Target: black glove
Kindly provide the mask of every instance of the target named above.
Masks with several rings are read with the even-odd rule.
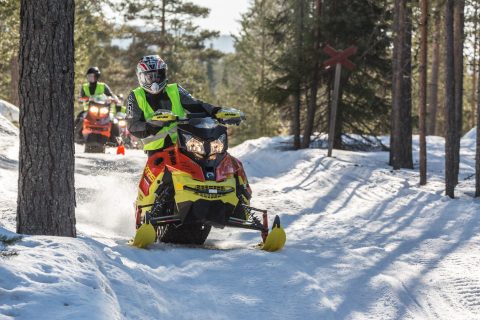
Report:
[[[215,116],[217,112],[221,110],[223,108],[219,107],[213,107],[211,112],[211,116],[214,118],[216,118]]]
[[[146,130],[149,135],[156,135],[161,129],[161,127],[155,126],[152,125],[147,122],[146,125]]]

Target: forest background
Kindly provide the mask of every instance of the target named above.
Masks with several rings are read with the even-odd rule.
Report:
[[[294,148],[310,147],[312,138],[328,131],[329,110],[334,71],[321,65],[328,57],[322,50],[327,43],[340,50],[355,44],[359,51],[351,60],[357,65],[355,70],[342,73],[340,99],[336,123],[335,148],[347,148],[342,143],[341,134],[378,135],[389,134],[391,129],[393,63],[394,59],[394,15],[396,2],[405,3],[411,14],[401,27],[411,31],[411,122],[413,133],[418,132],[418,107],[419,85],[418,76],[420,31],[420,9],[417,1],[343,0],[339,1],[323,0],[251,0],[248,11],[242,15],[240,33],[234,36],[234,53],[221,52],[209,46],[209,41],[220,35],[219,30],[203,30],[195,23],[199,18],[208,19],[209,9],[184,0],[107,0],[101,1],[77,0],[75,14],[75,93],[85,80],[85,70],[90,66],[98,66],[102,72],[101,80],[107,83],[117,95],[121,93],[126,96],[137,84],[134,67],[141,56],[153,53],[160,54],[168,63],[170,81],[180,83],[197,98],[218,105],[235,107],[246,112],[248,121],[233,130],[234,143],[257,137],[284,134],[294,134]],[[445,136],[445,73],[444,12],[445,0],[429,1],[428,86],[427,134]],[[16,0],[0,0],[0,97],[18,106],[18,52],[20,13],[20,2]],[[480,5],[477,0],[465,1],[464,51],[464,71],[462,133],[475,126],[478,61],[478,12]]]

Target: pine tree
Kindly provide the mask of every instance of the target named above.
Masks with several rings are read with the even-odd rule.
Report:
[[[229,103],[240,108],[246,113],[247,121],[239,128],[234,128],[236,136],[247,137],[257,137],[278,134],[279,124],[278,113],[273,104],[268,102],[264,97],[265,89],[273,74],[270,63],[279,52],[273,44],[273,37],[268,29],[272,16],[275,11],[275,4],[273,0],[258,0],[253,2],[248,11],[242,15],[240,36],[235,37],[235,52],[222,61],[222,82],[216,92],[219,102],[224,104]]]
[[[420,22],[420,53],[419,76],[419,125],[420,159],[420,185],[425,185],[427,181],[427,174],[426,129],[427,87],[427,67],[428,45],[428,6],[429,8],[428,0],[420,0],[421,19]]]
[[[394,17],[394,28],[395,36],[393,58],[393,79],[392,96],[393,100],[392,119],[391,149],[390,154],[390,163],[394,169],[405,168],[413,168],[412,151],[412,136],[411,111],[412,107],[411,92],[411,75],[412,71],[411,62],[411,47],[412,35],[411,8],[408,0],[395,0]]]
[[[309,96],[303,135],[301,146],[303,148],[309,148],[311,137],[313,131],[315,116],[317,108],[317,96],[320,83],[320,71],[322,54],[321,53],[321,26],[322,4],[322,0],[315,0],[314,23],[314,32],[312,44],[313,61],[311,61],[312,65],[312,75],[309,86]]]
[[[480,125],[480,85],[478,85],[477,88],[477,110],[476,115],[477,113],[476,124],[477,129],[476,132],[476,154],[475,161],[476,159],[475,166],[475,197],[480,197],[480,129],[479,131]],[[479,76],[478,74],[478,79],[480,79],[480,68],[478,68]]]
[[[205,44],[206,40],[219,36],[217,31],[201,30],[193,21],[197,18],[206,18],[209,13],[209,9],[184,0],[121,0],[116,8],[125,14],[126,21],[143,21],[145,26],[140,28],[134,25],[126,25],[125,30],[125,35],[134,39],[128,50],[128,54],[124,64],[133,68],[142,56],[150,54],[158,54],[167,62],[169,69],[169,81],[174,82],[179,82],[189,90],[196,94],[207,97],[211,95],[207,74],[207,64],[219,59],[223,54],[215,50],[206,48]]]
[[[427,135],[435,135],[437,130],[437,123],[439,87],[440,56],[441,32],[442,28],[441,21],[441,17],[440,10],[437,3],[437,5],[434,10],[433,15],[433,26],[432,49],[432,53],[431,74],[429,83],[428,88],[428,102],[427,125]]]
[[[455,143],[458,138],[455,105],[455,86],[456,84],[454,80],[455,72],[454,49],[454,0],[446,0],[445,9],[445,25],[446,41],[445,45],[446,49],[445,64],[446,69],[445,102],[446,131],[445,135],[445,176],[446,192],[447,196],[454,198],[454,191],[457,179],[455,176],[456,175],[455,166],[455,154],[456,150]]]
[[[21,31],[19,56],[20,78],[20,146],[17,221],[17,233],[69,236],[76,236],[75,223],[74,153],[73,132],[73,117],[74,71],[74,0],[50,0],[38,2],[21,0]]]
[[[463,104],[464,60],[463,54],[464,44],[464,18],[465,0],[456,0],[454,3],[454,68],[455,96],[454,101],[455,105],[456,137],[454,141],[454,165],[455,171],[454,180],[455,185],[458,184],[458,179],[460,159],[460,141],[462,136],[463,118]]]

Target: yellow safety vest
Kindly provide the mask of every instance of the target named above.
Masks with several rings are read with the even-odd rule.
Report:
[[[144,143],[144,150],[155,150],[163,148],[166,137],[169,135],[173,143],[176,143],[178,135],[177,132],[177,123],[173,123],[164,127],[154,136],[142,140]],[[165,90],[172,104],[172,112],[177,116],[181,118],[185,117],[185,111],[181,103],[178,85],[174,83],[166,86]],[[133,90],[139,108],[143,111],[145,120],[147,121],[151,119],[155,113],[152,107],[148,103],[144,90],[141,86]]]
[[[94,94],[95,96],[98,95],[104,94],[105,90],[105,83],[99,82],[97,82],[97,83]],[[87,97],[91,97],[92,95],[89,88],[90,83],[84,83],[83,86],[83,90],[85,93]]]

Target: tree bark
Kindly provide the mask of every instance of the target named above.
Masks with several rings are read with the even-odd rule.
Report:
[[[304,0],[298,0],[296,5],[296,9],[298,17],[297,24],[296,46],[297,50],[297,70],[295,89],[295,102],[293,116],[293,121],[294,149],[299,149],[301,146],[300,135],[301,127],[300,129],[301,106],[302,77],[301,70],[303,66],[303,40],[304,18]]]
[[[475,126],[477,99],[476,95],[477,87],[477,64],[478,34],[478,2],[475,2],[474,19],[473,35],[474,39],[473,47],[472,70],[473,70],[472,74],[471,109],[471,115],[469,121],[470,128],[476,127]]]
[[[305,125],[302,143],[301,148],[309,148],[310,143],[317,106],[317,96],[319,84],[320,63],[321,51],[321,44],[320,40],[321,30],[321,26],[320,22],[321,16],[321,12],[322,0],[315,0],[316,5],[315,24],[314,49],[315,55],[314,60],[312,80],[310,86],[310,98],[309,102],[307,106],[307,113],[305,121]]]
[[[426,143],[426,110],[427,88],[427,66],[428,44],[428,0],[420,0],[421,15],[420,24],[420,53],[419,76],[419,132],[420,160],[420,185],[425,185],[427,181],[427,166]]]
[[[261,90],[263,91],[265,87],[266,75],[266,33],[265,12],[265,0],[261,0],[260,3],[261,27],[261,53],[260,51],[261,59],[261,65],[260,80]],[[260,121],[263,125],[268,120],[266,119],[267,115],[265,103],[261,100],[259,104],[260,116]],[[261,137],[265,135],[267,130],[265,124],[260,127],[260,131]]]
[[[21,32],[19,58],[20,76],[19,86],[20,100],[20,145],[17,220],[17,233],[68,236],[75,236],[74,144],[73,139],[74,67],[74,0],[51,0],[37,1],[21,0]]]
[[[475,175],[475,197],[479,197],[480,195],[480,129],[479,131],[480,125],[480,85],[478,85],[477,88],[477,110],[476,115],[477,113],[476,124],[477,129],[476,132],[476,159],[475,166],[476,170]],[[478,70],[479,74],[478,77],[480,80],[480,68],[479,66]]]
[[[427,135],[435,135],[436,133],[437,114],[438,106],[438,84],[439,80],[440,58],[440,39],[441,21],[441,17],[440,13],[438,9],[436,9],[433,15],[434,17],[434,26],[433,41],[432,54],[431,75],[429,84],[427,124]]]
[[[453,13],[454,9],[454,0],[446,0],[445,9],[445,32],[446,38],[445,46],[446,50],[445,71],[445,177],[446,195],[454,199],[454,191],[456,183],[455,172],[455,144],[458,137],[457,128],[455,104],[455,86],[456,84],[454,79],[455,73],[454,48],[454,17]]]
[[[456,0],[454,3],[454,65],[455,93],[455,110],[456,132],[457,135],[454,146],[455,150],[454,155],[455,180],[455,185],[458,184],[458,180],[460,157],[460,142],[463,131],[463,119],[462,115],[463,111],[463,75],[464,65],[463,67],[464,59],[463,55],[464,43],[464,14],[465,0]]]
[[[394,29],[395,33],[394,42],[393,80],[392,93],[393,100],[392,117],[392,129],[391,140],[390,163],[394,169],[406,168],[413,169],[412,150],[412,136],[411,113],[412,108],[411,93],[411,41],[412,37],[411,10],[408,0],[395,0],[394,19]]]

